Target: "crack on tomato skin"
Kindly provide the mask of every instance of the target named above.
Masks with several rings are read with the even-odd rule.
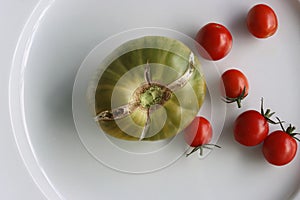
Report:
[[[166,85],[161,84],[153,82],[151,73],[149,60],[147,60],[144,71],[144,79],[146,83],[135,90],[133,94],[133,99],[129,103],[110,110],[105,110],[97,114],[94,118],[95,121],[109,121],[121,119],[129,115],[138,107],[148,112],[150,107],[155,107],[155,105],[162,105],[169,100],[172,96],[173,92],[182,88],[186,85],[196,70],[195,63],[195,57],[193,52],[190,52],[187,68],[183,74],[178,78],[174,81]]]

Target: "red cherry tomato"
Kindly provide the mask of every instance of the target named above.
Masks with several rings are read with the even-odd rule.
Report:
[[[254,146],[260,144],[267,137],[269,130],[269,125],[267,119],[260,113],[254,110],[248,110],[239,115],[235,121],[234,126],[234,136],[236,141],[243,145],[248,146]]]
[[[188,144],[192,147],[198,147],[207,144],[211,141],[212,137],[212,127],[209,121],[203,117],[196,117],[192,122],[184,131],[184,138],[187,144]]]
[[[296,154],[297,150],[297,143],[295,139],[290,135],[283,131],[279,130],[274,132],[273,132],[268,136],[267,137],[264,142],[262,151],[265,158],[268,162],[274,165],[281,166],[287,164],[291,161],[292,161]]]
[[[275,13],[272,8],[264,4],[258,4],[251,8],[248,13],[247,18],[247,25],[249,32],[253,34],[255,37],[260,38],[266,38],[272,36],[276,31],[278,27],[278,22],[277,17]]]
[[[232,47],[232,36],[231,34],[226,27],[220,24],[214,23],[208,23],[199,30],[195,38],[196,41],[200,44],[200,48],[198,48],[200,55],[204,58],[210,60],[217,60],[221,59],[227,55],[230,51]]]
[[[226,100],[227,103],[237,102],[239,108],[240,106],[241,108],[241,100],[245,98],[248,95],[249,87],[248,81],[246,77],[241,71],[234,69],[230,69],[223,73],[221,77],[225,92]]]

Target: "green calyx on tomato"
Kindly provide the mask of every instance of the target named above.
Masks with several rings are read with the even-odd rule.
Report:
[[[293,160],[296,155],[298,146],[297,141],[300,141],[300,140],[295,136],[300,134],[298,133],[293,133],[296,128],[290,124],[286,129],[282,126],[282,122],[277,116],[277,119],[282,129],[283,130],[277,130],[269,134],[264,141],[263,147],[262,148],[262,152],[265,158],[269,163],[277,166],[281,166],[285,165],[289,163]]]
[[[150,88],[145,91],[145,92],[140,95],[140,102],[143,107],[147,107],[148,108],[153,105],[160,103],[162,99],[163,94],[161,88],[157,86],[151,86]]]
[[[260,111],[262,116],[266,119],[268,123],[273,124],[277,124],[281,123],[281,121],[277,122],[273,121],[271,118],[275,113],[276,112],[271,112],[271,110],[269,109],[266,110],[266,112],[264,111],[263,104],[263,98],[261,98],[261,111]]]
[[[212,147],[222,148],[221,147],[221,146],[214,144],[204,144],[193,148],[191,152],[190,150],[190,152],[186,154],[186,158],[187,157],[195,152],[197,152],[199,149],[199,155],[202,156],[203,154],[203,152],[205,148],[210,150],[214,149]]]
[[[262,114],[255,110],[247,110],[238,116],[235,121],[233,131],[235,140],[239,143],[246,146],[254,146],[260,144],[265,139],[268,134],[269,130],[269,125],[266,119]]]
[[[241,102],[246,96],[246,87],[244,87],[244,89],[242,91],[240,95],[234,98],[229,97],[225,97],[224,101],[227,103],[232,103],[237,102],[238,108],[241,108]]]
[[[241,101],[248,95],[249,91],[249,84],[246,76],[240,71],[236,69],[229,69],[222,74],[221,79],[221,87],[223,90],[222,86],[224,86],[225,94],[223,94],[225,103],[232,103],[237,102],[238,108],[242,107],[241,106]]]
[[[206,149],[210,149],[211,151],[212,147],[216,147],[221,148],[221,147],[215,144],[209,144],[212,138],[213,131],[212,127],[210,123],[206,118],[197,116],[184,130],[184,138],[186,142],[189,146],[193,148],[191,152],[186,154],[186,156],[188,156],[199,150],[199,153],[201,157],[203,154],[203,150]]]
[[[139,102],[139,106],[140,106],[147,109],[157,104],[163,105],[164,103],[165,102],[169,100],[172,94],[171,90],[170,90],[166,87],[165,86],[154,83],[150,84],[147,84],[143,86],[137,91],[135,92],[138,94],[134,94],[138,97],[137,102]]]
[[[247,146],[254,146],[259,144],[264,141],[267,136],[269,132],[269,123],[274,124],[279,124],[271,119],[271,118],[275,113],[268,109],[264,112],[263,103],[263,97],[261,100],[261,111],[259,112],[255,110],[248,110],[239,115],[236,119],[234,123],[234,129],[233,129],[235,140],[241,144]]]
[[[283,126],[283,121],[281,121],[277,116],[276,119],[278,120],[278,124],[279,123],[282,130],[282,131],[286,133],[292,137],[299,142],[300,142],[300,139],[296,137],[296,135],[300,135],[300,133],[294,133],[294,132],[296,129],[296,127],[291,125],[290,123],[289,126],[285,129]]]

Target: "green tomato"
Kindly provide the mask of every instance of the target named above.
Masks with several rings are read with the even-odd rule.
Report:
[[[169,138],[174,136],[183,130],[196,116],[203,102],[206,91],[206,86],[204,76],[201,70],[200,64],[196,57],[191,59],[192,52],[187,46],[177,40],[165,37],[157,36],[146,36],[126,42],[111,53],[104,63],[104,70],[99,79],[95,95],[95,104],[96,118],[101,128],[105,133],[120,139],[129,140],[145,140],[154,141]]]

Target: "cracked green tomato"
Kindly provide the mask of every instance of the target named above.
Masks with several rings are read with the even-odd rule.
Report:
[[[146,36],[128,41],[117,48],[102,62],[99,71],[96,76],[94,95],[92,100],[95,112],[95,119],[105,133],[117,138],[127,140],[142,140],[153,141],[165,139],[175,136],[191,123],[197,114],[204,100],[206,89],[205,80],[199,62],[190,49],[180,41],[166,37],[156,36]]]

